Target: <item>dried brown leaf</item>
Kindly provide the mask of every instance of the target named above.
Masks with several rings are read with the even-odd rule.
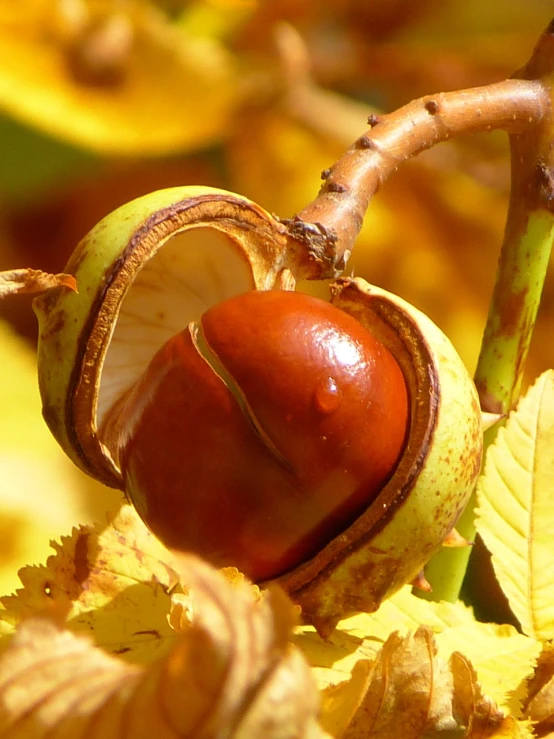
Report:
[[[467,736],[473,739],[501,736],[519,736],[519,733],[497,733],[505,731],[510,725],[517,731],[517,723],[511,718],[507,721],[503,714],[492,700],[483,695],[481,688],[477,682],[477,673],[467,658],[456,651],[451,656],[449,664],[453,679],[452,712],[458,723],[467,728]]]
[[[529,681],[527,697],[524,707],[525,715],[535,723],[534,729],[537,736],[543,737],[554,731],[554,646],[548,645],[540,655],[533,678]]]
[[[467,659],[458,653],[452,655],[448,664],[439,657],[431,629],[421,626],[415,634],[402,637],[394,632],[387,640],[373,664],[369,677],[367,691],[343,735],[343,739],[359,739],[370,737],[374,739],[412,739],[453,736],[480,738],[499,736],[519,736],[519,726],[513,719],[506,720],[493,701],[483,696],[473,668]]]
[[[138,678],[139,668],[128,665],[93,647],[88,639],[75,636],[47,618],[34,618],[24,623],[18,630],[0,660],[0,733],[15,739],[41,737],[56,726],[59,730],[63,722],[72,729],[67,735],[73,737],[82,736],[85,725],[92,714],[103,706],[110,692],[117,692],[117,686]],[[69,715],[72,704],[76,707],[73,712]]]
[[[77,286],[75,278],[71,275],[61,273],[59,274],[52,274],[32,269],[16,269],[14,270],[4,271],[0,272],[0,299],[12,294],[23,293],[38,293],[55,288],[65,287],[77,293]]]
[[[93,646],[89,640],[65,630],[48,618],[33,618],[23,622],[0,659],[0,734],[22,739],[61,738],[112,739],[154,737],[165,739],[189,736],[199,739],[286,739],[319,739],[327,736],[316,723],[320,700],[306,661],[289,640],[295,611],[281,591],[271,592],[267,598],[256,601],[248,585],[230,586],[217,571],[192,557],[183,557],[178,566],[183,579],[190,584],[194,611],[191,626],[180,634],[170,652],[147,667],[129,665]]]

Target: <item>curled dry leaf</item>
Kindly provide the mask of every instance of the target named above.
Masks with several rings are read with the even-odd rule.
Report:
[[[147,667],[131,666],[93,646],[88,639],[72,634],[50,620],[38,617],[22,623],[0,660],[0,734],[12,737],[62,737],[105,739],[194,736],[201,739],[318,739],[326,736],[317,723],[319,700],[309,669],[300,652],[291,645],[289,639],[295,613],[287,599],[278,590],[256,602],[248,585],[232,587],[212,568],[191,557],[180,558],[179,573],[190,584],[194,615],[190,628],[181,633],[170,652]]]
[[[534,734],[539,737],[551,736],[554,731],[554,646],[548,645],[539,658],[535,674],[528,684],[528,693],[524,706],[525,714],[534,724]]]
[[[520,731],[517,723],[511,719],[506,719],[493,702],[484,696],[477,682],[476,673],[468,660],[458,653],[452,654],[448,664],[439,657],[431,629],[421,626],[415,634],[402,637],[395,633],[388,638],[368,672],[366,693],[343,734],[343,739],[360,739],[364,737],[379,739],[402,737],[406,739],[430,738],[448,735],[452,736],[485,737],[499,736],[513,725],[514,731]],[[518,733],[503,733],[507,736],[519,736]]]
[[[440,658],[445,664],[454,652],[460,652],[471,661],[485,693],[503,710],[518,719],[522,717],[521,701],[525,694],[525,680],[532,674],[541,646],[537,641],[518,633],[513,627],[476,622],[471,609],[460,603],[434,602],[415,597],[407,586],[389,599],[374,614],[359,614],[343,620],[328,640],[322,640],[310,627],[302,626],[295,638],[309,660],[319,688],[322,692],[322,724],[333,736],[339,736],[348,724],[366,692],[368,667],[387,638],[394,632],[404,637],[424,623],[432,630]]]
[[[372,661],[360,659],[353,667],[347,680],[336,684],[329,684],[322,692],[322,710],[321,723],[324,729],[334,737],[343,737],[346,731],[356,714],[368,687],[368,680],[372,670]]]
[[[23,293],[38,293],[55,288],[65,287],[77,293],[77,286],[75,278],[71,275],[61,273],[59,274],[50,274],[39,270],[29,269],[16,269],[7,271],[0,272],[0,299],[10,294]]]
[[[372,662],[389,636],[396,631],[403,635],[418,628],[421,623],[427,624],[437,633],[452,631],[463,625],[469,627],[476,624],[471,610],[460,603],[453,604],[444,602],[438,603],[424,600],[413,595],[410,586],[406,586],[385,602],[372,614],[358,614],[341,621],[328,639],[322,640],[312,627],[304,626],[299,629],[295,639],[310,662],[315,679],[322,694],[322,726],[335,737],[340,737],[353,718],[367,691]]]
[[[361,613],[342,620],[328,639],[322,639],[311,626],[302,626],[297,631],[295,642],[303,651],[312,666],[320,690],[348,681],[356,664],[361,661],[373,660],[384,643],[391,634],[396,631],[403,635],[415,630],[422,624],[430,626],[435,634],[448,633],[458,627],[464,626],[471,629],[478,626],[470,609],[460,602],[456,603],[426,601],[412,594],[410,586],[406,586],[382,604],[376,612],[369,614]]]
[[[168,648],[175,639],[175,633],[166,619],[170,609],[170,594],[179,584],[179,576],[171,566],[172,556],[146,528],[132,506],[124,505],[106,528],[85,526],[74,529],[72,536],[63,538],[61,544],[52,543],[55,552],[44,566],[23,568],[19,574],[24,587],[12,595],[0,599],[5,610],[0,612],[0,622],[5,626],[41,613],[52,603],[59,603],[68,609],[67,622],[71,630],[91,633],[98,644],[110,652],[124,655],[128,660],[148,662]]]

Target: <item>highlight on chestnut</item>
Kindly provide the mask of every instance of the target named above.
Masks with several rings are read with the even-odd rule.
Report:
[[[117,455],[128,495],[155,534],[170,547],[191,549],[218,566],[235,566],[256,582],[277,576],[311,558],[325,543],[343,531],[370,504],[393,471],[402,449],[408,426],[407,388],[401,370],[389,351],[351,316],[323,301],[301,293],[275,290],[243,293],[208,309],[199,320],[169,340],[155,355],[112,421],[117,427]]]
[[[302,608],[303,616],[325,635],[348,613],[375,610],[384,599],[415,578],[450,534],[474,487],[480,468],[482,445],[481,413],[474,384],[452,344],[429,318],[400,298],[357,278],[342,278],[336,262],[320,243],[318,226],[305,227],[306,241],[298,240],[299,223],[285,224],[246,198],[220,189],[182,187],[159,191],[122,206],[94,228],[77,247],[65,270],[76,278],[80,292],[54,291],[34,301],[40,326],[39,379],[45,419],[64,450],[87,474],[126,492],[147,525],[170,548],[196,552],[218,566],[234,565],[257,583],[275,579]],[[297,281],[333,278],[328,302],[296,291]]]

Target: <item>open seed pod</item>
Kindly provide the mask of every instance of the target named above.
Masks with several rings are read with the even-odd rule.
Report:
[[[205,447],[200,431],[210,440],[210,406],[222,388],[239,387],[231,401],[238,435],[245,430],[272,460],[271,487],[265,478],[255,483],[259,461],[238,465],[254,469],[254,495],[241,504],[247,515],[252,507],[276,522],[277,537],[295,516],[301,520],[310,506],[303,499],[309,480],[319,478],[310,461],[298,488],[289,488],[291,479],[311,453],[303,426],[286,454],[290,420],[313,418],[313,408],[302,417],[297,408],[315,395],[320,416],[331,416],[350,391],[350,368],[344,387],[311,382],[310,356],[294,365],[300,374],[289,381],[287,365],[275,370],[298,333],[302,346],[311,333],[293,322],[286,341],[268,360],[260,347],[271,351],[274,343],[271,324],[277,311],[259,313],[250,323],[251,349],[235,353],[239,324],[226,323],[226,317],[236,306],[230,297],[264,291],[294,290],[295,279],[321,276],[328,268],[322,255],[292,239],[285,225],[242,196],[206,188],[174,188],[140,198],[109,215],[80,243],[65,270],[76,277],[79,294],[54,290],[35,302],[40,323],[39,376],[45,419],[68,455],[87,473],[114,487],[129,488],[130,473],[121,439],[132,434],[155,403],[157,389],[145,383],[153,364],[164,374],[165,348],[177,335],[186,337],[200,376],[210,378],[204,398],[202,381],[191,381],[191,404],[196,406],[194,421],[177,427],[175,453],[165,457],[173,469],[149,500],[130,494],[147,524],[160,535],[154,516],[165,512],[162,498],[171,487],[171,505],[160,536],[169,547],[192,548],[211,559],[204,539],[227,521],[234,536],[234,502],[210,499],[209,472],[219,466],[224,487],[228,459],[219,465],[217,456],[235,432],[217,431],[215,448]],[[397,406],[394,395],[405,393],[404,419],[392,465],[361,508],[359,498],[334,524],[326,519],[307,545],[295,548],[303,556],[280,558],[277,568],[242,567],[255,580],[276,579],[303,608],[304,615],[323,633],[329,633],[340,618],[356,611],[374,611],[383,599],[414,578],[450,532],[473,489],[480,466],[482,438],[479,404],[472,381],[449,341],[431,321],[407,303],[360,280],[343,279],[333,287],[332,306],[310,304],[309,313],[335,312],[347,333],[364,334],[346,347],[347,356],[372,333],[386,361],[385,381],[396,366],[402,383],[391,390],[393,421]],[[357,425],[356,415],[364,420],[381,401],[369,398],[357,406],[358,387],[339,426],[351,432],[345,442],[318,429],[316,458],[325,466],[338,447],[356,455],[354,466],[362,467],[373,439],[387,438],[391,430]],[[236,361],[253,364],[266,378],[254,378],[255,394],[262,395],[264,416],[257,416],[253,395],[244,389]],[[204,532],[195,548],[170,532],[174,522],[186,520],[194,496],[194,528]],[[337,457],[329,479],[341,483],[353,476]],[[282,489],[293,498],[283,509],[290,518],[280,522],[274,515]],[[231,365],[211,355],[210,336],[217,337]],[[190,465],[175,499],[175,475],[181,459]],[[141,463],[147,466],[169,445],[163,440],[154,454],[141,453]],[[205,453],[208,459],[207,473],[195,477],[195,461]],[[283,382],[291,412],[281,405],[281,392],[273,392],[275,383]],[[368,363],[363,364],[356,381],[365,386]],[[219,562],[241,566],[239,546],[236,557]],[[187,420],[188,406],[180,406],[177,421]],[[277,415],[281,435],[272,436],[272,422]],[[327,480],[321,489],[331,497],[334,487]],[[267,395],[276,397],[277,413],[265,399]],[[265,545],[275,530],[256,539]],[[181,380],[171,378],[170,393]],[[251,382],[252,368],[248,366],[245,377]],[[223,302],[225,313],[213,312]],[[258,519],[251,530],[263,529]]]
[[[257,205],[234,194],[205,187],[181,187],[155,192],[126,204],[100,222],[78,245],[65,269],[77,279],[78,295],[58,290],[37,298],[34,304],[40,327],[38,358],[40,388],[43,400],[43,415],[55,437],[73,461],[87,473],[112,487],[122,488],[122,477],[98,431],[111,407],[139,377],[158,347],[211,305],[233,295],[252,289],[270,289],[276,285],[283,270],[293,262],[285,247],[284,228]]]
[[[473,382],[451,343],[429,318],[405,301],[360,279],[342,279],[334,286],[332,302],[353,316],[389,348],[401,367],[409,388],[411,411],[406,445],[393,475],[378,496],[356,522],[319,552],[317,557],[280,578],[279,582],[302,607],[304,616],[326,635],[343,616],[357,612],[371,612],[405,583],[413,581],[452,530],[473,491],[480,470],[482,451],[482,426],[479,402]]]

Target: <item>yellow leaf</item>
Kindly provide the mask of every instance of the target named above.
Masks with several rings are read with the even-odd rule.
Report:
[[[440,656],[447,660],[453,652],[460,652],[471,662],[477,673],[479,682],[485,694],[493,699],[501,709],[505,709],[513,716],[517,718],[521,717],[521,703],[525,696],[525,681],[533,672],[534,666],[541,650],[540,642],[518,633],[513,626],[481,623],[476,621],[471,624],[448,629],[435,637]]]
[[[366,692],[369,666],[384,643],[393,632],[397,631],[404,635],[416,629],[423,623],[429,625],[437,633],[475,624],[472,611],[461,603],[435,603],[420,599],[412,594],[410,586],[407,586],[383,603],[376,613],[370,614],[358,614],[340,622],[329,638],[323,641],[312,628],[307,626],[300,627],[294,641],[302,649],[310,664],[318,686],[322,693],[322,726],[334,736],[339,736],[348,724]]]
[[[528,722],[519,722],[512,716],[505,716],[491,699],[484,695],[480,686],[477,682],[477,677],[471,662],[462,654],[454,652],[450,658],[449,665],[453,679],[453,692],[452,701],[453,715],[458,723],[469,728],[466,735],[470,739],[484,739],[488,737],[498,739],[523,739],[530,736]],[[436,736],[443,737],[442,728],[439,724]]]
[[[141,0],[120,5],[93,1],[66,3],[47,0],[22,0],[15,10],[3,9],[0,13],[0,105],[8,112],[27,123],[78,145],[118,155],[140,155],[157,154],[208,144],[224,132],[237,95],[237,77],[231,57],[217,41],[188,35],[151,4]]]
[[[548,639],[554,637],[554,580],[551,575],[554,564],[554,497],[552,493],[554,472],[554,371],[548,371],[541,376],[508,419],[505,428],[500,430],[494,444],[488,451],[484,475],[479,482],[477,528],[490,552],[496,576],[509,602],[525,633],[538,639]]]
[[[471,610],[461,603],[436,603],[424,600],[413,595],[410,586],[406,586],[380,606],[377,612],[370,614],[361,613],[341,621],[332,635],[323,641],[311,626],[303,626],[296,631],[295,642],[303,651],[312,666],[318,685],[321,690],[349,679],[355,665],[361,660],[373,659],[390,634],[396,631],[404,635],[425,623],[437,633],[456,626],[476,624]]]
[[[340,622],[340,629],[354,636],[378,638],[384,642],[394,630],[403,634],[416,629],[422,624],[430,627],[436,634],[453,627],[475,624],[475,620],[471,609],[466,606],[461,602],[456,603],[427,601],[414,595],[410,586],[406,586],[392,597],[383,603],[375,613],[369,614],[358,614]]]
[[[96,643],[110,652],[120,654],[133,661],[149,661],[171,645],[176,636],[167,619],[171,607],[170,592],[179,583],[179,577],[171,565],[172,556],[146,528],[132,507],[126,504],[106,528],[80,526],[71,537],[63,537],[62,544],[52,543],[56,553],[49,558],[45,566],[27,567],[19,572],[24,587],[13,596],[4,596],[0,601],[6,610],[0,613],[0,622],[12,624],[43,612],[45,608],[57,603],[67,608],[68,626],[75,631],[91,633]]]
[[[529,721],[519,721],[511,716],[507,716],[493,734],[488,736],[492,739],[536,739],[536,736],[532,729]],[[482,734],[470,734],[471,738],[479,739]]]
[[[342,621],[329,639],[323,640],[309,627],[303,626],[295,639],[310,662],[317,683],[322,693],[322,723],[325,729],[335,736],[340,736],[360,704],[367,689],[369,666],[383,644],[396,631],[403,637],[423,624],[434,633],[439,657],[446,662],[454,652],[462,653],[472,663],[484,692],[516,718],[521,716],[521,702],[525,695],[525,680],[532,674],[534,664],[541,648],[536,640],[519,634],[513,627],[479,623],[475,620],[471,610],[461,603],[432,602],[416,597],[408,585],[388,600],[374,614],[358,614]],[[521,723],[517,723],[517,732],[523,731]]]
[[[321,710],[321,726],[334,737],[341,737],[353,718],[367,690],[368,682],[372,672],[372,665],[370,660],[359,660],[353,667],[349,679],[336,685],[331,684],[322,691],[321,698],[322,703]]]
[[[100,710],[115,686],[119,683],[123,686],[126,680],[138,681],[139,668],[124,663],[93,647],[88,639],[77,637],[47,619],[37,618],[23,624],[0,659],[0,732],[17,739],[45,737],[48,729],[61,722],[73,700],[80,699],[82,715],[76,717],[73,736],[78,736],[81,728],[92,712]],[[109,714],[103,724],[109,726],[113,720]]]
[[[245,22],[252,15],[260,0],[194,0],[187,3],[179,18],[179,25],[192,35],[223,39],[231,37]]]
[[[343,632],[339,624],[338,628],[324,641],[311,626],[303,626],[295,636],[294,643],[301,649],[311,665],[317,683],[320,690],[350,679],[352,671],[359,661],[365,659],[372,660],[382,645],[382,640],[374,639],[370,636],[366,639]]]
[[[194,616],[191,626],[180,634],[170,652],[145,667],[128,664],[93,646],[89,640],[65,630],[50,619],[34,617],[21,625],[0,660],[0,734],[16,739],[61,736],[119,739],[123,735],[137,738],[191,736],[209,739],[280,739],[287,736],[302,739],[323,739],[327,737],[317,724],[318,695],[303,657],[288,643],[294,618],[291,603],[278,591],[256,602],[248,585],[231,586],[212,568],[192,557],[181,557],[178,566],[181,578],[190,585]]]
[[[27,269],[17,269],[13,270],[0,272],[0,299],[10,294],[23,293],[38,293],[55,288],[64,287],[77,292],[76,280],[72,275],[62,274],[51,274],[43,272],[39,270]]]

